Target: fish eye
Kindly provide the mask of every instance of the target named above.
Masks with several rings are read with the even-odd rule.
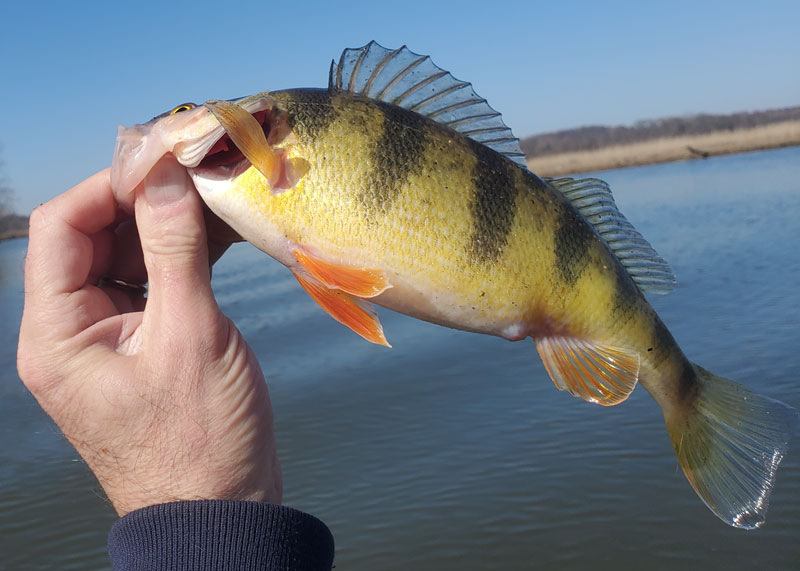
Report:
[[[197,106],[196,105],[192,103],[184,103],[174,108],[169,114],[174,114],[185,111],[193,109]]]

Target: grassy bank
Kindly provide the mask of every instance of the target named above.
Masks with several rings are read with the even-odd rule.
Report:
[[[0,233],[0,241],[5,240],[19,238],[24,238],[28,236],[28,230],[26,229],[24,230],[12,231]]]
[[[531,171],[541,176],[556,176],[577,173],[694,159],[712,156],[800,145],[800,121],[786,121],[745,129],[656,139],[628,144],[611,146],[593,150],[560,153],[529,158],[527,163]]]

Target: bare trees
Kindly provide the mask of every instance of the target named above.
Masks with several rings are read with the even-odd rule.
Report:
[[[12,191],[4,173],[2,155],[0,154],[0,217],[3,217],[11,212]],[[2,152],[2,147],[0,147],[0,153]]]
[[[2,157],[0,157],[0,239],[6,238],[26,236],[27,232],[28,220],[26,216],[17,215],[13,213],[13,190],[3,170],[3,166]]]

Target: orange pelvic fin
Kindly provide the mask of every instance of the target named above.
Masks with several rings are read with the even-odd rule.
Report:
[[[292,271],[294,276],[309,295],[332,317],[337,321],[348,327],[368,341],[391,348],[384,335],[383,329],[373,305],[366,301],[339,289],[333,289],[320,282],[316,278]]]
[[[384,272],[380,270],[360,269],[328,262],[298,249],[294,249],[293,254],[306,271],[329,288],[337,289],[357,297],[364,298],[375,297],[391,287]]]
[[[575,396],[590,402],[606,406],[616,405],[626,400],[633,390],[638,380],[640,362],[638,354],[576,338],[564,337],[549,337],[536,340],[536,348],[551,379],[559,390],[566,390]]]

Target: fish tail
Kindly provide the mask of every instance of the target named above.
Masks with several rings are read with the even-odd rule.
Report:
[[[691,485],[707,506],[721,519],[732,526],[747,529],[757,528],[764,523],[770,495],[773,487],[778,466],[788,448],[788,443],[797,426],[798,412],[784,403],[754,393],[742,386],[694,365],[696,391],[687,410],[667,419],[667,428],[681,466]]]

